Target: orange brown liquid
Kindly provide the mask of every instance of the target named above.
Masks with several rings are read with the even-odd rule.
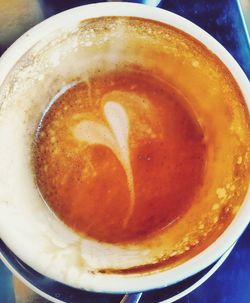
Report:
[[[96,75],[85,82],[77,83],[61,95],[48,109],[40,123],[35,141],[34,156],[35,175],[40,192],[51,209],[64,223],[77,232],[104,242],[117,243],[140,240],[168,226],[180,218],[190,207],[195,194],[203,181],[206,153],[203,132],[189,108],[185,99],[176,89],[166,82],[157,78],[135,66],[131,66],[122,70]],[[110,104],[110,115],[106,114]],[[115,132],[120,126],[120,134]],[[112,119],[118,120],[113,125]]]

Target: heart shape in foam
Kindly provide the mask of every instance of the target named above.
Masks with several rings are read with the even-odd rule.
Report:
[[[129,208],[128,213],[125,218],[123,224],[124,228],[126,228],[130,217],[133,211],[135,200],[135,193],[134,188],[132,167],[130,162],[129,145],[129,121],[127,113],[123,106],[116,102],[112,101],[108,101],[104,106],[104,110],[106,118],[110,126],[110,129],[100,123],[86,120],[82,121],[75,126],[73,130],[75,137],[79,140],[86,142],[90,144],[100,144],[105,146],[111,149],[114,153],[121,163],[125,171],[127,178],[128,185],[130,194],[130,204]]]

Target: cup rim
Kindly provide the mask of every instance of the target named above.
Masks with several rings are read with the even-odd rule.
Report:
[[[187,287],[181,289],[181,291],[166,299],[158,303],[171,303],[182,298],[190,293],[200,286],[215,273],[226,260],[235,246],[235,244],[227,250],[220,258],[220,259],[209,267],[208,271],[206,271],[208,268],[204,269],[205,273],[201,275],[198,279],[195,279],[193,284]],[[63,298],[59,300],[46,291],[39,288],[35,283],[31,282],[25,277],[22,274],[15,266],[15,261],[13,264],[8,258],[5,254],[0,251],[0,257],[7,268],[15,275],[28,287],[35,292],[41,296],[55,303],[64,303]],[[21,265],[27,273],[28,271],[23,265]],[[97,295],[102,296],[102,293],[94,293]],[[199,271],[198,276],[200,272]],[[83,296],[84,298],[84,293]]]
[[[66,19],[68,24],[75,24],[82,20],[99,17],[108,16],[131,16],[144,18],[165,23],[183,31],[199,41],[218,57],[219,57],[231,73],[238,85],[244,97],[248,110],[250,107],[250,87],[248,79],[236,61],[222,45],[208,33],[190,21],[176,14],[160,8],[151,7],[141,4],[121,2],[115,2],[111,3],[106,2],[80,6],[63,12],[53,16],[45,20],[31,29],[23,35],[4,53],[0,59],[0,87],[5,79],[20,58],[36,43],[52,32],[64,27]],[[87,290],[99,292],[110,293],[132,292],[145,291],[151,289],[162,288],[180,281],[197,273],[211,264],[221,257],[226,250],[236,242],[250,221],[250,193],[248,187],[248,192],[240,209],[230,224],[226,229],[213,243],[200,253],[189,260],[173,268],[143,276],[136,276],[120,275],[115,277],[106,275],[97,280],[95,276],[88,281],[88,285],[92,285]]]

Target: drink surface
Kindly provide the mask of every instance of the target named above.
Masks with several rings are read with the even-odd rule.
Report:
[[[76,84],[65,92],[49,107],[40,124],[36,140],[34,159],[37,182],[43,197],[53,211],[70,227],[78,232],[86,234],[101,241],[114,242],[137,240],[178,220],[191,205],[193,196],[202,182],[205,158],[205,144],[202,130],[187,106],[185,99],[175,88],[137,67],[129,67],[123,70],[101,75],[97,75],[87,81]]]

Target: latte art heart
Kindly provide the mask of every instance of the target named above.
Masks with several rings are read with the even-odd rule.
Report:
[[[109,124],[110,128],[106,127],[99,123],[90,121],[82,121],[77,125],[75,127],[73,131],[74,134],[77,139],[86,142],[90,144],[100,144],[105,146],[111,149],[114,153],[121,163],[126,173],[128,186],[130,193],[130,204],[127,216],[125,218],[123,223],[125,228],[133,211],[135,200],[135,196],[133,180],[133,174],[131,165],[130,160],[128,139],[129,133],[129,120],[125,110],[119,103],[108,101],[104,106],[104,110],[106,118]]]

